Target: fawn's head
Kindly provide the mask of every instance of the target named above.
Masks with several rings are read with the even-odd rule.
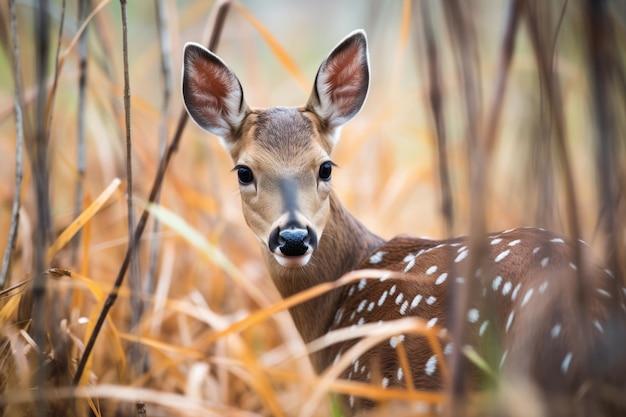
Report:
[[[190,43],[185,45],[182,88],[184,103],[189,114],[200,127],[219,137],[225,148],[230,152],[239,180],[244,217],[248,225],[277,262],[284,267],[299,267],[307,264],[316,248],[326,225],[330,210],[331,175],[333,164],[329,156],[339,136],[342,126],[359,112],[366,98],[369,84],[369,64],[365,32],[359,30],[352,33],[335,47],[319,68],[311,94],[305,106],[294,108],[251,109],[245,102],[242,88],[238,79],[219,57],[197,44]]]

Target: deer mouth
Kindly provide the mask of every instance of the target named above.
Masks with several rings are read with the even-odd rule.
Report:
[[[274,257],[279,264],[284,267],[289,268],[293,268],[302,267],[307,265],[312,255],[313,250],[311,250],[304,255],[298,256],[286,256],[275,252],[273,253]]]

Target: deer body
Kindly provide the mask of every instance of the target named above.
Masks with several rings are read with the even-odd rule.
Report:
[[[219,58],[196,43],[184,47],[183,95],[187,111],[198,125],[219,137],[233,160],[240,184],[244,217],[260,243],[273,281],[284,298],[321,283],[335,280],[348,272],[362,268],[382,270],[379,278],[347,285],[289,310],[304,341],[308,343],[335,329],[411,316],[423,318],[429,327],[440,328],[440,343],[446,356],[453,350],[447,330],[451,308],[448,302],[463,285],[472,285],[474,295],[466,312],[467,348],[485,356],[495,371],[510,369],[536,382],[541,389],[574,392],[586,381],[599,381],[624,387],[626,360],[623,354],[615,356],[612,344],[624,342],[624,291],[611,272],[599,267],[585,246],[581,246],[581,265],[577,264],[574,248],[576,244],[541,229],[517,229],[485,236],[486,259],[478,270],[470,271],[468,242],[463,238],[439,241],[400,236],[387,242],[369,231],[345,209],[329,185],[333,165],[330,156],[343,124],[356,115],[365,101],[369,83],[369,64],[365,32],[356,31],[343,40],[322,63],[307,105],[297,108],[251,109],[246,105],[239,80]],[[415,389],[442,390],[441,364],[424,337],[413,335],[398,335],[365,353],[343,372],[343,378],[388,386],[405,386],[409,377]],[[315,369],[320,373],[334,363],[356,341],[347,341],[328,348],[311,356]],[[343,399],[347,410],[354,411],[374,405],[368,399],[349,397]],[[402,369],[395,349],[402,342],[408,354],[409,369]],[[387,279],[386,270],[406,273],[406,279]],[[594,357],[605,356],[607,366],[594,366]],[[575,285],[578,273],[586,277],[583,289]]]

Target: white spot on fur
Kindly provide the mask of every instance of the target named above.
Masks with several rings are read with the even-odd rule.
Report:
[[[335,324],[339,324],[341,320],[344,310],[343,308],[339,308],[335,316]]]
[[[559,336],[560,333],[562,328],[561,324],[558,323],[554,325],[551,330],[551,336],[553,339]]]
[[[496,291],[498,290],[500,286],[502,281],[502,277],[498,275],[498,276],[495,277],[492,283],[492,287],[494,291]]]
[[[508,350],[506,350],[503,354],[500,361],[499,368],[501,369],[505,361],[508,354]]]
[[[447,278],[448,274],[446,271],[439,276],[435,282],[435,285],[439,285],[443,283]]]
[[[395,304],[399,305],[402,301],[404,297],[404,295],[403,293],[399,293],[395,300]]]
[[[410,260],[404,269],[405,274],[406,273],[408,272],[414,267],[415,263],[415,259],[414,258]]]
[[[544,257],[541,261],[541,266],[542,268],[546,268],[548,266],[549,262],[549,257]]]
[[[399,369],[398,367],[397,374],[397,379],[400,381],[402,381],[403,377],[403,371],[401,367]]]
[[[505,332],[508,332],[512,324],[515,314],[514,310],[513,312],[512,310],[510,314],[509,314],[505,328]]]
[[[594,320],[594,326],[602,333],[604,333],[604,330],[602,326],[599,322],[598,320]]]
[[[389,295],[393,295],[395,293],[396,289],[396,284],[395,284],[390,288],[389,293]]]
[[[381,262],[382,260],[384,255],[388,253],[384,251],[378,251],[369,258],[369,263],[372,264],[377,264]]]
[[[521,306],[523,306],[528,303],[534,292],[534,289],[532,288],[528,290],[527,291],[522,300]]]
[[[457,263],[461,262],[461,261],[467,257],[469,251],[467,250],[460,252],[458,256],[455,258],[454,262]]]
[[[544,281],[539,287],[539,293],[543,294],[547,288],[549,284],[547,281]]]
[[[435,325],[438,320],[438,318],[436,317],[431,319],[426,323],[427,328],[431,328],[435,326]]]
[[[572,357],[572,353],[570,352],[568,353],[567,353],[561,365],[561,369],[563,374],[566,374],[569,368],[569,366],[571,362]]]
[[[470,323],[476,323],[478,320],[480,316],[479,310],[475,308],[473,308],[469,310],[468,309],[467,318]]]
[[[436,301],[436,297],[432,296],[430,296],[426,299],[426,303],[430,305],[431,305]]]
[[[364,278],[360,280],[358,286],[359,291],[362,291],[365,287],[367,283],[367,280]]]
[[[612,297],[610,293],[604,289],[598,288],[597,291],[598,293],[607,298],[611,298]]]
[[[368,301],[366,300],[362,300],[358,306],[357,308],[357,312],[360,313],[364,310],[366,305],[367,305]]]
[[[436,355],[434,355],[430,357],[426,363],[425,368],[425,373],[430,376],[435,372],[437,364],[437,359]]]
[[[479,336],[483,336],[488,326],[489,322],[488,320],[484,320],[479,329]]]
[[[502,295],[506,295],[510,292],[512,287],[512,283],[508,281],[503,285],[502,290]]]
[[[513,291],[511,298],[514,301],[516,298],[519,291],[521,287],[521,283],[518,283],[518,284]]]
[[[491,241],[491,245],[496,245],[500,243],[504,239],[499,238],[495,238]]]
[[[508,243],[509,248],[510,247],[513,247],[519,244],[522,241],[519,239],[515,240],[514,240]]]
[[[501,261],[510,254],[510,250],[508,249],[498,254],[494,260],[495,263],[499,263]]]
[[[367,311],[370,312],[372,311],[375,305],[375,303],[374,302],[370,302],[368,306]]]
[[[609,269],[604,269],[604,272],[612,278],[615,278],[615,276],[613,272]]]
[[[389,378],[386,378],[386,377],[382,379],[382,386],[383,388],[387,388],[389,384]]]
[[[575,271],[577,270],[577,266],[574,263],[570,262],[569,265],[569,267]]]
[[[421,296],[423,295],[417,294],[413,299],[410,305],[411,308],[414,308],[418,306],[423,297]]]
[[[404,302],[401,306],[399,311],[401,315],[405,315],[409,305],[409,303],[408,301],[404,301]]]
[[[385,301],[388,294],[388,292],[386,289],[382,294],[378,301],[378,306],[382,306],[382,305]]]
[[[432,266],[426,270],[426,275],[430,275],[434,274],[437,270],[438,267],[435,265]]]
[[[550,240],[551,242],[556,243],[565,243],[565,241],[561,238],[554,238]]]
[[[541,249],[541,247],[535,247],[532,252],[533,252],[533,255],[536,255]]]

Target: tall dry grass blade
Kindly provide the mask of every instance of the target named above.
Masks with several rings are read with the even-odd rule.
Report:
[[[85,365],[90,356],[99,333],[110,309],[116,301],[118,294],[128,268],[130,259],[130,252],[127,251],[111,291],[104,304],[78,364],[77,368],[73,381],[75,386],[81,381],[83,373],[85,369]],[[174,137],[166,150],[164,158],[161,160],[149,195],[148,202],[154,202],[161,188],[169,162],[178,148],[181,137],[188,118],[186,112],[182,110]],[[214,29],[208,46],[215,50],[230,4],[227,2],[221,4],[218,8]],[[133,241],[139,241],[147,223],[149,212],[144,210],[139,220],[133,236]]]
[[[46,256],[49,263],[53,256],[71,240],[76,236],[89,220],[99,212],[99,211],[118,188],[122,181],[116,178],[115,178],[96,199],[93,203],[77,216],[75,220],[67,226],[61,234],[57,238],[48,249]]]
[[[437,157],[441,194],[441,211],[446,227],[446,235],[451,238],[454,233],[454,205],[450,181],[447,142],[447,132],[444,111],[444,97],[442,93],[441,76],[441,61],[438,46],[436,42],[432,22],[434,17],[431,8],[432,2],[420,2],[420,9],[422,20],[423,35],[426,49],[426,60],[428,72],[429,99],[437,136]]]
[[[296,81],[299,87],[304,91],[308,91],[310,87],[310,83],[304,75],[302,71],[294,60],[271,33],[267,27],[260,21],[248,10],[239,2],[235,2],[234,4],[237,10],[258,32],[287,71]]]
[[[185,220],[163,207],[152,203],[147,206],[146,210],[165,225],[175,231],[189,242],[193,246],[201,251],[212,262],[225,272],[245,291],[248,296],[261,306],[266,306],[271,304],[264,294],[250,282],[247,276],[218,248],[213,245],[201,234],[188,224]]]
[[[79,67],[77,123],[76,165],[77,177],[75,188],[74,203],[74,217],[78,217],[82,210],[86,164],[86,141],[85,137],[86,125],[85,117],[86,113],[86,90],[88,79],[88,62],[87,58],[88,50],[88,31],[85,29],[80,36],[78,46],[78,63]],[[90,0],[78,0],[78,21],[81,22],[87,18]],[[79,231],[73,241],[71,252],[71,260],[72,264],[76,264],[79,246],[80,246],[81,232]]]
[[[23,149],[24,135],[22,106],[23,100],[20,52],[18,36],[15,0],[9,0],[12,49],[12,64],[14,83],[14,93],[13,102],[15,115],[16,137],[16,152],[15,156],[16,170],[15,186],[12,207],[10,227],[0,273],[0,290],[4,289],[7,284],[7,277],[10,273],[11,269],[12,254],[15,249],[20,215],[19,214],[21,202],[23,173]]]

